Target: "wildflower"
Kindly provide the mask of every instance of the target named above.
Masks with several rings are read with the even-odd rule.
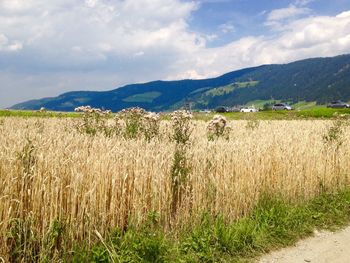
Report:
[[[192,114],[187,111],[180,110],[182,111],[174,111],[171,115],[172,124],[174,132],[172,136],[172,139],[178,144],[185,144],[189,141],[192,130],[190,126],[191,119],[193,118]]]
[[[109,110],[103,111],[102,109],[98,108],[93,108],[90,106],[82,106],[75,108],[74,112],[75,111],[76,112],[91,113],[95,113],[101,115],[107,115],[111,113],[113,111]]]
[[[215,115],[211,121],[209,123],[207,127],[208,139],[210,140],[214,140],[214,139],[222,136],[225,135],[225,134],[227,130],[227,119],[224,117],[220,115]]]

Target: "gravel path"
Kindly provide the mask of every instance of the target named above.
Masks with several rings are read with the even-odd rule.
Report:
[[[261,263],[303,263],[307,262],[322,263],[350,263],[350,226],[344,230],[335,233],[327,232],[315,232],[315,236],[298,242],[295,246],[276,251],[262,257],[258,262]]]

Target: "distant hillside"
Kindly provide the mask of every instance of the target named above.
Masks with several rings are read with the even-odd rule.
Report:
[[[270,100],[313,101],[324,103],[337,99],[350,100],[350,55],[335,56],[337,57],[307,59],[287,64],[277,65],[267,65],[234,71],[216,78],[197,80],[157,81],[141,84],[128,85],[111,91],[99,92],[83,91],[66,93],[56,97],[29,101],[14,105],[12,109],[30,109],[35,110],[44,107],[51,110],[64,111],[72,111],[76,106],[87,105],[109,109],[115,111],[133,106],[137,106],[154,111],[161,111],[175,109],[181,107],[186,100],[192,101],[195,108],[213,108],[220,105],[231,106],[238,104],[242,105],[252,101],[261,100]]]

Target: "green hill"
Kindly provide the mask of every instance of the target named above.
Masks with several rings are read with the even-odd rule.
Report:
[[[214,108],[220,105],[231,106],[256,101],[287,100],[294,102],[314,102],[321,104],[337,99],[350,100],[350,55],[343,55],[335,57],[307,59],[287,64],[277,65],[265,65],[231,72],[216,78],[199,80],[155,81],[147,83],[129,85],[109,91],[99,92],[83,91],[66,93],[56,97],[29,101],[14,105],[12,109],[28,109],[35,110],[44,107],[51,110],[64,111],[72,111],[76,106],[88,105],[117,111],[124,108],[137,106],[154,111],[162,111],[175,109],[181,107],[185,101],[192,101],[195,108]]]

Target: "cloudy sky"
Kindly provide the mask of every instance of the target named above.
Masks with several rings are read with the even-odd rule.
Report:
[[[109,90],[126,84],[143,82],[159,79],[205,78],[222,74],[240,68],[271,63],[284,63],[304,58],[336,55],[350,52],[350,0],[0,0],[0,107],[7,107],[24,100],[58,95],[66,91],[81,90]]]

